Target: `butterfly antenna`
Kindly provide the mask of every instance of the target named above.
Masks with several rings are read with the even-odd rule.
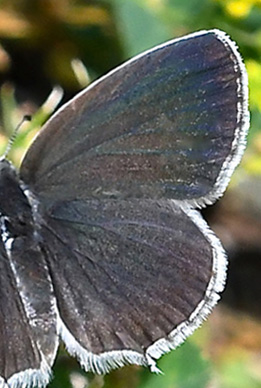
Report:
[[[21,121],[17,126],[14,131],[8,142],[4,155],[3,154],[4,160],[7,157],[17,136],[17,134],[19,130],[25,121],[31,121],[31,116],[29,115],[24,115],[24,116]]]

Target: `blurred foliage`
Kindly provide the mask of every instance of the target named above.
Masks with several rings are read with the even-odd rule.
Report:
[[[84,0],[0,0],[0,74],[1,90],[0,94],[1,116],[0,150],[3,154],[7,142],[24,114],[33,114],[32,122],[24,123],[18,134],[10,156],[18,166],[22,156],[35,134],[60,103],[64,102],[92,80],[103,74],[128,58],[163,41],[202,29],[218,28],[224,30],[237,42],[246,64],[249,76],[250,93],[251,127],[247,151],[232,183],[232,187],[240,184],[246,177],[260,181],[261,169],[261,0],[255,0]],[[255,338],[255,333],[261,334],[259,322],[244,320],[240,314],[235,320],[228,319],[230,313],[222,310],[222,318],[216,310],[210,320],[181,347],[160,360],[159,365],[165,374],[158,376],[151,374],[145,369],[134,367],[126,367],[107,376],[93,376],[82,371],[75,359],[66,357],[66,351],[62,348],[54,368],[55,379],[49,385],[54,388],[85,388],[123,388],[202,388],[206,387],[229,388],[261,388],[261,375],[260,342]],[[241,334],[250,331],[252,340],[247,342],[235,334],[237,329]]]

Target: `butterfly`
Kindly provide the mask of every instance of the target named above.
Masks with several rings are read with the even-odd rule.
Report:
[[[247,73],[234,42],[221,30],[198,32],[160,45],[133,58],[93,83],[60,109],[43,127],[28,150],[18,173],[4,156],[0,161],[1,260],[0,265],[0,387],[23,388],[32,386],[45,387],[49,381],[60,338],[71,355],[76,356],[84,370],[102,374],[126,364],[144,365],[157,372],[156,360],[179,345],[203,322],[219,299],[225,283],[227,259],[220,242],[203,219],[198,209],[214,202],[222,195],[244,151],[249,123]]]

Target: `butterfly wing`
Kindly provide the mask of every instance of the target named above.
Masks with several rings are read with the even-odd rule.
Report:
[[[13,245],[11,255],[7,257],[2,240],[0,240],[0,285],[1,289],[0,296],[1,300],[0,319],[0,341],[1,345],[0,364],[0,387],[6,387],[3,382],[7,382],[9,387],[18,387],[28,385],[44,386],[48,383],[51,373],[50,365],[52,365],[57,348],[56,315],[55,302],[50,281],[47,274],[47,270],[41,263],[41,256],[39,250],[31,249],[28,245],[18,238]]]
[[[213,201],[222,194],[243,151],[248,121],[246,76],[244,66],[234,44],[221,31],[200,33],[170,42],[135,58],[92,85],[58,112],[46,125],[29,150],[21,166],[21,178],[39,199],[40,229],[42,248],[50,273],[58,306],[59,331],[71,354],[76,354],[86,369],[101,373],[120,365],[131,363],[150,365],[152,370],[156,370],[155,359],[180,343],[201,323],[218,299],[217,293],[222,290],[225,270],[225,258],[220,244],[210,231],[198,213],[190,208]]]
[[[115,367],[129,363],[149,365],[152,370],[156,370],[155,360],[162,354],[180,344],[202,322],[219,298],[218,292],[222,291],[224,283],[226,260],[219,242],[210,232],[200,215],[196,212],[169,201],[137,200],[97,200],[83,201],[79,200],[61,203],[49,210],[46,222],[42,229],[42,235],[46,243],[44,249],[50,272],[58,305],[60,334],[71,355],[77,355],[85,369],[98,373],[104,373]]]
[[[196,34],[169,42],[133,59],[93,84],[64,107],[47,123],[26,155],[21,168],[21,177],[39,196],[54,199],[68,200],[78,198],[171,198],[186,201],[196,205],[212,202],[223,193],[233,171],[239,161],[244,148],[246,131],[248,123],[247,98],[247,83],[244,65],[232,41],[221,31],[211,31]]]

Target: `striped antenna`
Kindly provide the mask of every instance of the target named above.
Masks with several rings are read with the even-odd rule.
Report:
[[[4,155],[3,154],[4,159],[6,159],[9,153],[16,138],[18,132],[21,127],[25,121],[31,121],[31,116],[29,115],[24,115],[23,119],[21,121],[17,126],[14,131],[8,142]]]

